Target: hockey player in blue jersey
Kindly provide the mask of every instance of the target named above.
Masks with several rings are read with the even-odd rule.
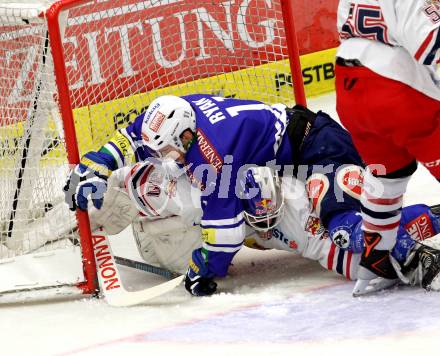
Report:
[[[301,107],[291,109],[282,104],[268,105],[257,101],[234,99],[198,94],[181,97],[162,96],[152,102],[146,112],[137,117],[127,128],[117,131],[112,139],[97,152],[90,152],[84,155],[79,165],[75,167],[68,179],[65,189],[67,201],[72,209],[79,208],[86,211],[89,195],[95,207],[100,208],[108,176],[116,169],[137,161],[142,161],[153,155],[171,156],[184,167],[191,182],[203,191],[201,202],[203,212],[201,221],[203,246],[193,252],[185,282],[186,290],[195,295],[209,295],[215,292],[216,286],[212,279],[225,276],[235,254],[242,246],[245,233],[244,210],[236,182],[248,165],[264,165],[269,164],[281,166],[280,173],[284,175],[294,175],[308,184],[312,191],[314,205],[325,226],[335,214],[348,210],[358,204],[352,196],[334,185],[337,169],[346,164],[362,166],[362,161],[354,148],[350,137],[344,129],[323,112],[314,113]]]

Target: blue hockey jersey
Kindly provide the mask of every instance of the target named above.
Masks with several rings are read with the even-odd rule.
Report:
[[[201,201],[203,212],[201,223],[203,243],[209,271],[218,276],[224,276],[235,253],[241,248],[245,235],[245,228],[242,203],[240,198],[241,182],[244,172],[249,165],[266,165],[269,161],[281,165],[292,165],[291,147],[288,139],[283,139],[287,124],[285,105],[279,104],[271,106],[256,101],[224,98],[207,95],[190,95],[182,97],[192,105],[196,115],[196,141],[189,149],[185,157],[191,182],[203,190]]]
[[[245,235],[245,228],[242,203],[240,197],[241,186],[240,182],[244,172],[249,165],[265,165],[272,160],[272,164],[292,165],[291,149],[289,141],[284,135],[288,121],[284,104],[277,104],[270,106],[258,101],[244,100],[196,94],[182,97],[191,104],[196,114],[196,139],[186,153],[187,173],[192,184],[203,190],[201,204],[203,211],[201,223],[204,254],[207,260],[209,272],[216,276],[224,276],[235,253],[241,248]],[[100,151],[114,157],[114,167],[118,168],[136,161],[142,161],[151,156],[148,148],[143,144],[141,130],[144,114],[140,114],[128,127],[117,131],[113,137]]]

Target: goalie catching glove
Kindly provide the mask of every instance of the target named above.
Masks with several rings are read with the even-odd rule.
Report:
[[[89,152],[82,157],[80,164],[76,165],[74,169],[70,173],[63,189],[65,194],[65,201],[69,206],[70,210],[74,211],[78,208],[86,212],[88,205],[88,198],[91,197],[93,205],[98,209],[102,208],[104,194],[107,189],[107,181],[112,172],[112,165],[113,161],[111,158],[107,158],[105,154],[100,152]]]
[[[195,296],[207,296],[211,295],[215,292],[217,288],[217,284],[213,280],[213,275],[208,272],[207,265],[204,258],[202,254],[201,248],[200,248],[193,251],[191,260],[190,260],[188,269],[185,278],[185,287],[188,292]]]

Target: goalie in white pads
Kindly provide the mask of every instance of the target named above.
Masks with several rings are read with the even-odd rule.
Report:
[[[117,186],[125,189],[126,194],[119,188],[111,187],[105,196],[103,209],[91,209],[91,220],[96,224],[97,220],[111,233],[117,233],[133,221],[133,231],[141,254],[146,262],[184,273],[193,250],[201,246],[199,221],[202,213],[200,205],[200,191],[191,187],[185,175],[173,168],[174,162],[162,164],[157,161],[149,161],[117,171],[112,177]],[[357,270],[363,246],[360,214],[355,211],[342,212],[337,224],[330,224],[329,230],[324,228],[312,207],[304,184],[293,178],[280,179],[270,167],[253,167],[247,172],[244,182],[242,196],[245,208],[245,218],[247,223],[246,246],[261,249],[278,249],[298,253],[307,258],[318,261],[323,267],[353,280],[357,279]],[[440,231],[440,215],[425,205],[415,205],[403,209],[403,217],[397,244],[393,251],[395,266],[403,282],[413,284],[420,283],[426,289],[438,289],[440,285],[436,278],[440,270],[440,251],[426,245],[440,243],[431,237]],[[423,227],[426,233],[422,235],[415,227]],[[213,282],[207,287],[215,289],[217,285]],[[209,232],[203,238],[210,239]],[[142,216],[136,218],[138,210]],[[358,166],[347,168],[357,170]],[[125,214],[120,215],[121,207]]]

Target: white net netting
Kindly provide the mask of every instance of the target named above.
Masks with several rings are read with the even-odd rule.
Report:
[[[28,14],[30,9],[14,9],[15,16],[2,17],[0,31],[0,199],[0,227],[1,257],[11,257],[27,253],[45,245],[52,240],[58,238],[54,234],[58,229],[57,224],[63,221],[71,225],[72,216],[67,209],[52,210],[62,199],[62,188],[68,168],[65,151],[61,119],[56,102],[56,90],[52,59],[48,38],[48,29],[43,19],[33,18],[31,22],[26,18],[18,16]],[[57,219],[48,218],[57,213]],[[45,249],[51,249],[50,243]]]

